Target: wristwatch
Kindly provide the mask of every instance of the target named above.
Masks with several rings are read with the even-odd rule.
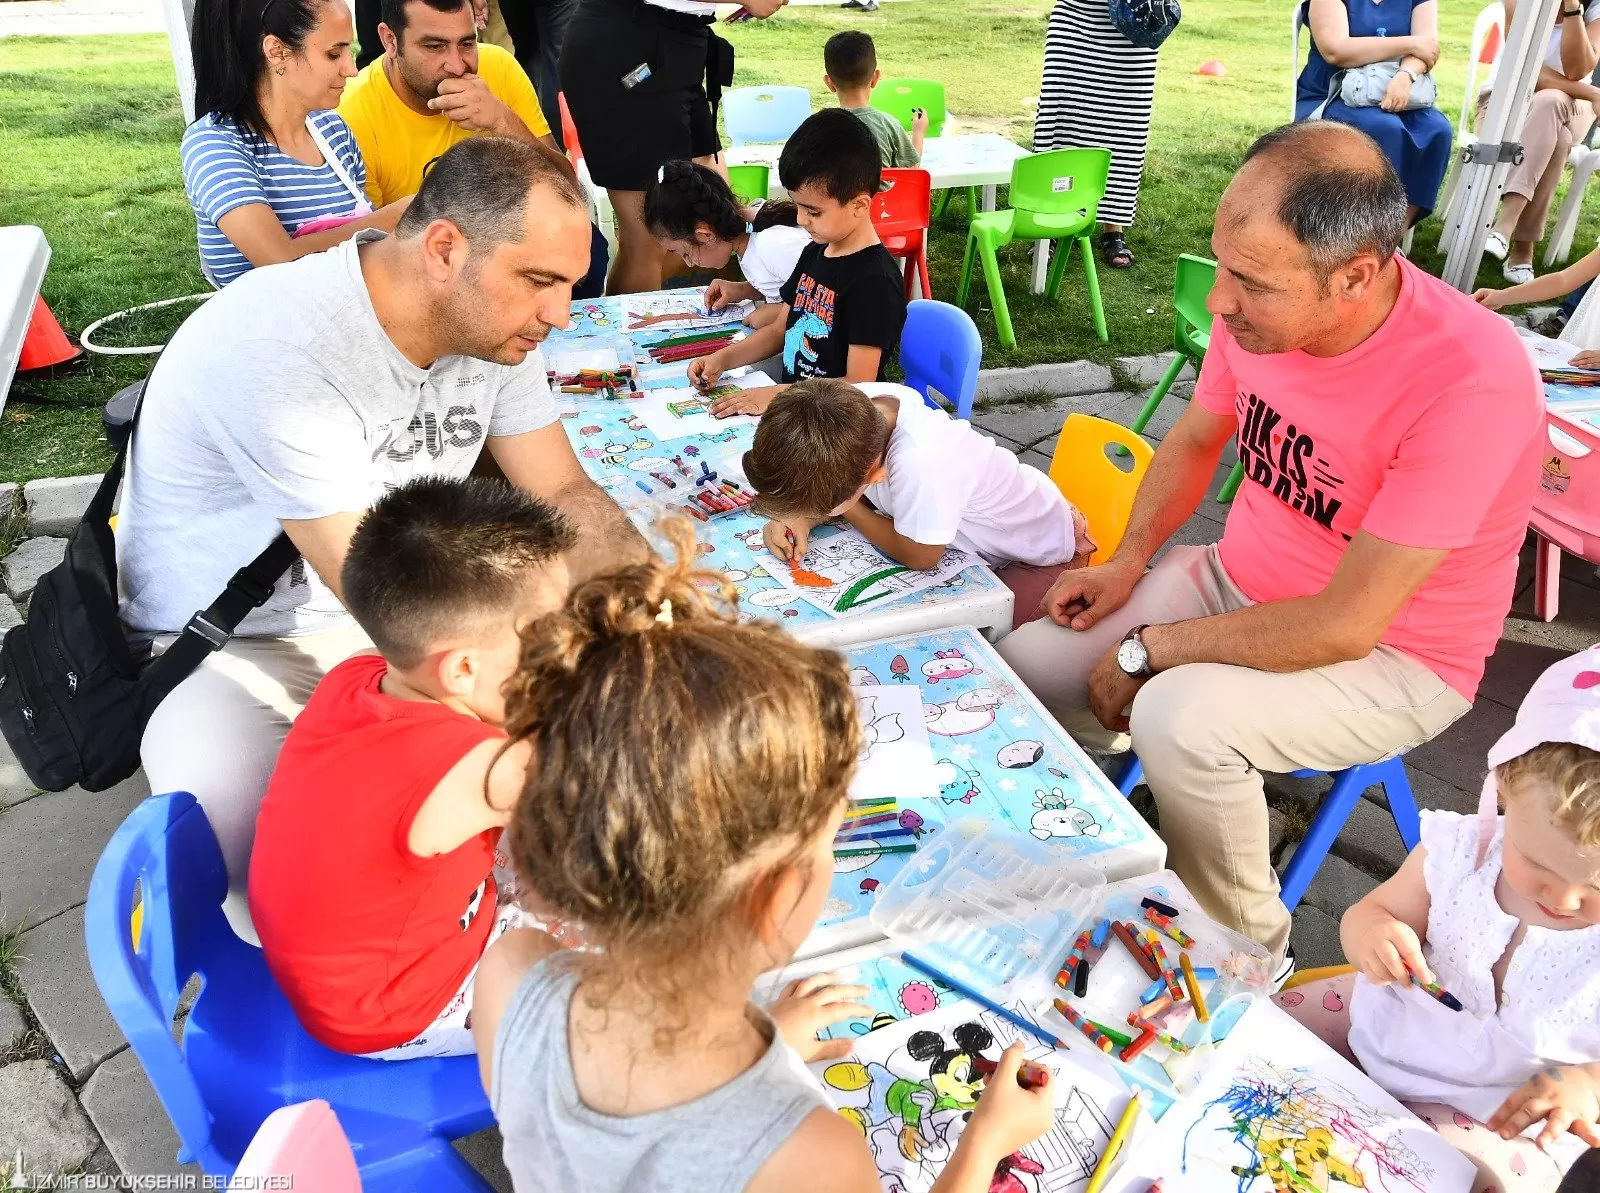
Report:
[[[1402,66],[1397,69],[1397,73],[1405,73],[1414,85],[1417,81],[1417,76],[1415,72],[1408,68]]]
[[[1584,9],[1582,7],[1569,11],[1563,6],[1561,10],[1561,15],[1567,18],[1582,17]]]
[[[1150,678],[1153,674],[1147,649],[1142,640],[1142,631],[1148,628],[1148,624],[1131,628],[1118,645],[1116,653],[1116,663],[1128,676],[1136,678]]]

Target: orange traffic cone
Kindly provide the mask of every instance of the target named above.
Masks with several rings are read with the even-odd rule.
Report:
[[[36,302],[18,361],[18,374],[47,369],[54,370],[77,363],[84,357],[84,350],[63,330],[41,296]]]

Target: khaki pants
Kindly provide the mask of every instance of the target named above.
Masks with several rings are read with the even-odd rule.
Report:
[[[1504,193],[1519,195],[1529,200],[1512,234],[1513,240],[1537,243],[1544,239],[1548,215],[1570,151],[1586,134],[1596,115],[1590,104],[1555,89],[1543,89],[1534,92],[1521,133],[1524,155],[1522,163],[1513,167],[1505,180]],[[1485,92],[1479,96],[1476,120],[1480,125],[1486,114],[1490,93]]]
[[[1144,685],[1132,705],[1131,736],[1156,801],[1170,865],[1212,917],[1282,955],[1291,925],[1270,860],[1268,819],[1261,772],[1284,773],[1304,768],[1331,771],[1393,757],[1435,736],[1469,709],[1469,703],[1422,663],[1382,645],[1364,659],[1299,672],[1275,673],[1222,664],[1190,664],[1159,674]],[[1089,748],[1126,748],[1127,738],[1105,732],[1087,711],[1087,679],[1095,664],[1135,625],[1167,623],[1235,611],[1252,603],[1231,582],[1214,547],[1175,547],[1137,585],[1127,604],[1082,634],[1040,619],[1003,638],[996,649],[1069,730]]]
[[[160,704],[147,726],[141,744],[142,761],[153,793],[184,791],[193,794],[205,812],[218,840],[229,878],[229,893],[223,908],[236,932],[251,943],[259,943],[249,916],[246,897],[249,861],[258,811],[287,731],[323,675],[336,664],[373,644],[353,622],[344,628],[289,638],[237,637],[211,655]],[[156,641],[158,653],[174,640],[169,636]]]

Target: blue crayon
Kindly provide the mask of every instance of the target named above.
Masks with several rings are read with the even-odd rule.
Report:
[[[1165,976],[1155,980],[1140,996],[1139,1000],[1141,1004],[1150,1003],[1167,991]]]
[[[1197,979],[1202,980],[1215,980],[1217,977],[1217,970],[1212,967],[1196,967],[1193,971]]]
[[[648,484],[642,481],[636,481],[637,487],[647,494],[653,495],[654,491]]]
[[[1111,931],[1110,919],[1102,918],[1096,925],[1091,938],[1091,946],[1095,948],[1104,948],[1108,942]]]

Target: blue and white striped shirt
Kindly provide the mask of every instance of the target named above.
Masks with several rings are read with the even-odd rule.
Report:
[[[251,263],[217,227],[219,219],[241,206],[258,203],[268,204],[291,236],[300,225],[325,216],[350,214],[358,201],[327,163],[314,167],[297,161],[276,146],[249,136],[229,118],[206,114],[185,129],[180,152],[186,192],[196,216],[199,251],[203,271],[219,288],[252,269]],[[366,172],[362,156],[346,123],[335,111],[312,112],[311,120],[358,187],[365,187]]]

